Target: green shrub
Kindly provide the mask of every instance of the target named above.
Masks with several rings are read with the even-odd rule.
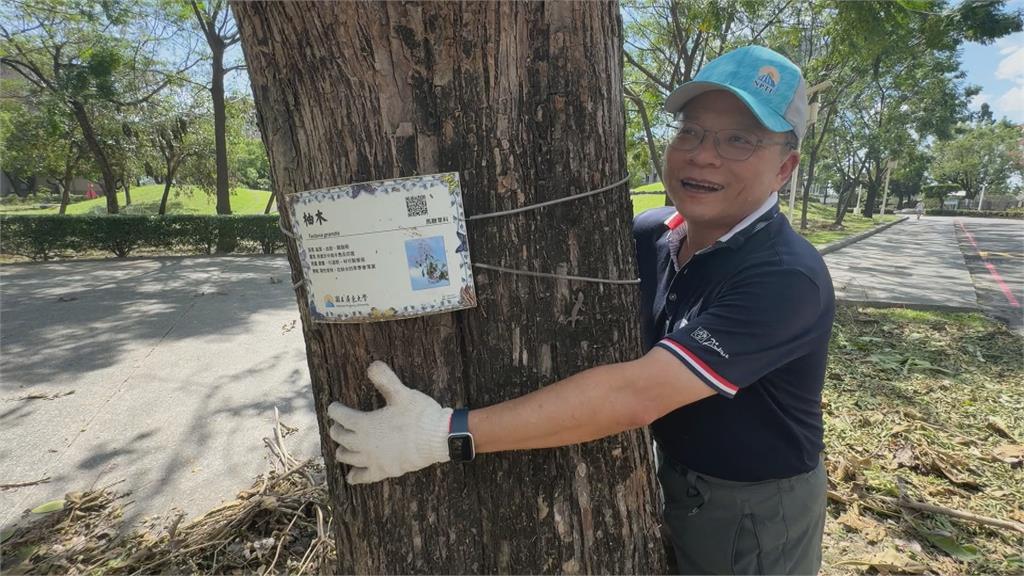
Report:
[[[215,249],[229,247],[229,251],[245,251],[271,254],[284,245],[285,238],[278,228],[277,215],[218,216],[214,215],[172,215],[166,216],[144,215],[25,215],[10,214],[0,217],[0,252],[25,256],[37,260],[48,260],[58,255],[66,256],[100,250],[111,253],[120,258],[126,257],[139,248],[212,254]]]
[[[110,252],[120,258],[126,257],[137,248],[144,245],[148,247],[164,247],[160,233],[161,223],[153,221],[150,217],[137,215],[118,215],[114,216],[94,215],[72,217],[84,223],[79,233],[84,246],[89,249]]]
[[[0,252],[25,256],[35,260],[48,260],[65,251],[78,251],[83,248],[80,239],[82,222],[76,219],[36,215],[0,215]]]
[[[245,222],[244,226],[239,227],[236,238],[243,244],[250,244],[264,254],[272,254],[285,246],[285,238],[279,227],[277,216],[269,217],[261,215],[243,216],[236,217]]]
[[[177,249],[196,250],[206,254],[212,254],[217,245],[218,235],[217,216],[181,215],[172,215],[155,218],[162,218],[167,226],[167,241]]]
[[[992,218],[1003,218],[1024,219],[1024,208],[1013,208],[1007,210],[997,211],[983,210],[985,211],[969,210],[962,210],[928,209],[926,215],[939,216],[985,217]]]

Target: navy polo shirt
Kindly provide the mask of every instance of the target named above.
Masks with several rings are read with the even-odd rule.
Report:
[[[652,209],[641,214],[633,221],[641,283],[641,324],[646,352],[656,345],[668,351],[717,394],[674,411],[652,423],[653,434],[666,455],[692,470],[725,480],[751,482],[791,477],[815,469],[824,446],[821,398],[835,307],[833,285],[824,261],[816,249],[792,229],[787,219],[780,214],[775,194],[766,203],[713,245],[697,253],[678,269],[673,252],[685,231],[682,217],[670,207]]]

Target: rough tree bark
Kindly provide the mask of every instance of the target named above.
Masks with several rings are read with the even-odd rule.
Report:
[[[620,19],[616,3],[270,3],[233,3],[283,220],[288,221],[286,194],[359,181],[452,171],[460,172],[467,216],[573,195],[620,180],[625,172]],[[665,565],[655,518],[656,488],[649,435],[638,432],[566,449],[483,456],[471,465],[443,465],[370,486],[346,486],[327,433],[326,405],[334,399],[367,409],[383,405],[364,375],[372,359],[387,360],[406,383],[449,405],[483,406],[518,396],[588,367],[638,356],[637,288],[543,279],[479,270],[475,276],[479,306],[464,312],[373,324],[333,325],[311,323],[303,290],[297,293],[334,511],[339,573],[553,573],[658,573]],[[636,277],[626,185],[614,191],[544,210],[470,223],[469,237],[473,260],[515,268],[612,278]],[[286,248],[296,282],[301,276],[294,242]]]

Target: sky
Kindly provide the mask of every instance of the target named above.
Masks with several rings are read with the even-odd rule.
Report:
[[[967,82],[982,87],[982,92],[971,101],[971,109],[978,110],[983,102],[987,102],[991,108],[996,119],[1005,117],[1016,123],[1024,123],[1024,31],[1003,38],[992,44],[985,46],[970,42],[963,47],[962,68],[967,73]],[[1012,0],[1006,4],[1007,11],[1024,8],[1024,0]]]

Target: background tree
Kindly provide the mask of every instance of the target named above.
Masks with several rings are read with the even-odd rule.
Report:
[[[153,163],[162,167],[162,171],[159,175],[164,187],[157,214],[165,215],[171,189],[180,170],[187,162],[205,156],[210,157],[214,147],[212,124],[208,106],[204,106],[192,91],[181,91],[175,94],[154,101],[151,107],[150,120],[145,128],[146,139],[154,157]],[[208,163],[202,162],[203,168],[207,167]]]
[[[939,184],[955,184],[966,193],[967,198],[973,200],[983,191],[988,195],[1016,195],[1021,189],[1021,180],[1024,176],[1024,165],[1022,161],[1019,141],[1021,132],[1019,127],[1004,120],[992,123],[983,121],[971,126],[963,126],[961,135],[951,140],[937,142],[934,147],[934,158],[930,172],[933,179]]]
[[[231,12],[228,8],[226,0],[208,0],[204,1],[188,0],[193,19],[210,51],[210,77],[209,91],[211,95],[214,120],[215,161],[216,177],[216,209],[218,214],[231,214],[230,197],[227,121],[227,106],[225,98],[225,78],[230,73],[244,68],[243,63],[225,65],[226,52],[239,41],[239,35]]]
[[[621,24],[615,3],[318,3],[233,3],[279,200],[292,192],[354,182],[451,171],[460,172],[467,214],[480,214],[576,194],[618,181],[626,171],[621,83]],[[468,466],[437,466],[380,484],[347,486],[328,440],[323,445],[332,499],[340,573],[472,572],[657,573],[664,569],[654,513],[656,495],[650,439],[645,432],[634,432],[579,446],[487,456]],[[334,398],[363,409],[381,405],[363,373],[371,359],[386,359],[406,381],[447,405],[484,406],[522,394],[593,365],[636,357],[640,353],[635,288],[481,272],[476,275],[478,307],[467,311],[373,324],[331,325],[311,323],[303,290],[297,293],[322,438],[328,438],[327,406]],[[607,278],[635,277],[630,206],[624,188],[565,207],[484,221],[468,228],[474,260],[511,267]],[[294,242],[287,249],[296,281],[301,270]]]
[[[228,119],[227,130],[229,146],[232,153],[230,157],[230,173],[232,182],[251,189],[270,190],[270,168],[265,147],[262,142],[254,102],[250,96],[237,95],[227,101],[227,115]]]
[[[855,201],[856,191],[860,185],[867,166],[866,151],[860,146],[864,136],[855,131],[863,128],[854,124],[852,116],[847,114],[836,115],[837,125],[828,139],[828,145],[823,151],[824,169],[821,173],[830,175],[837,192],[837,204],[834,221],[831,226],[834,230],[842,228],[849,205]]]
[[[184,62],[177,68],[164,66],[163,58],[174,41],[176,29],[162,18],[162,12],[150,4],[111,1],[100,4],[75,0],[22,0],[0,7],[0,62],[22,76],[37,89],[62,106],[75,118],[91,156],[101,175],[109,213],[117,213],[119,209],[116,193],[120,181],[112,157],[114,152],[98,134],[96,125],[100,118],[108,122],[125,111],[144,104],[194,63],[188,50],[183,51]]]
[[[905,151],[897,167],[893,172],[890,183],[890,194],[899,200],[895,209],[899,210],[912,204],[912,200],[916,198],[923,200],[921,190],[925,183],[926,172],[932,159],[923,148],[913,147]]]
[[[835,53],[845,65],[837,68],[840,85],[857,98],[840,104],[861,137],[860,148],[864,150],[866,165],[862,180],[866,193],[863,215],[872,216],[878,204],[886,164],[890,158],[903,158],[910,149],[921,146],[928,136],[946,137],[957,123],[967,115],[966,104],[978,87],[964,86],[956,49],[966,40],[986,43],[1022,27],[1020,13],[1005,13],[1003,2],[972,3],[966,2],[951,6],[943,2],[892,2],[839,2],[825,33],[844,47]]]
[[[954,184],[929,184],[922,187],[922,192],[926,200],[932,200],[932,202],[927,204],[933,205],[939,209],[944,208],[946,198],[950,193],[958,191],[959,187]]]
[[[4,82],[4,91],[12,97],[0,99],[0,149],[4,150],[0,157],[0,165],[11,181],[30,183],[34,186],[38,185],[40,176],[48,178],[46,184],[51,184],[56,192],[61,195],[60,214],[65,214],[66,207],[70,200],[70,190],[74,179],[87,164],[87,154],[81,132],[74,120],[59,103],[55,103],[43,94],[39,94],[23,81],[19,82],[4,78],[0,82]],[[21,84],[20,92],[9,84]]]

